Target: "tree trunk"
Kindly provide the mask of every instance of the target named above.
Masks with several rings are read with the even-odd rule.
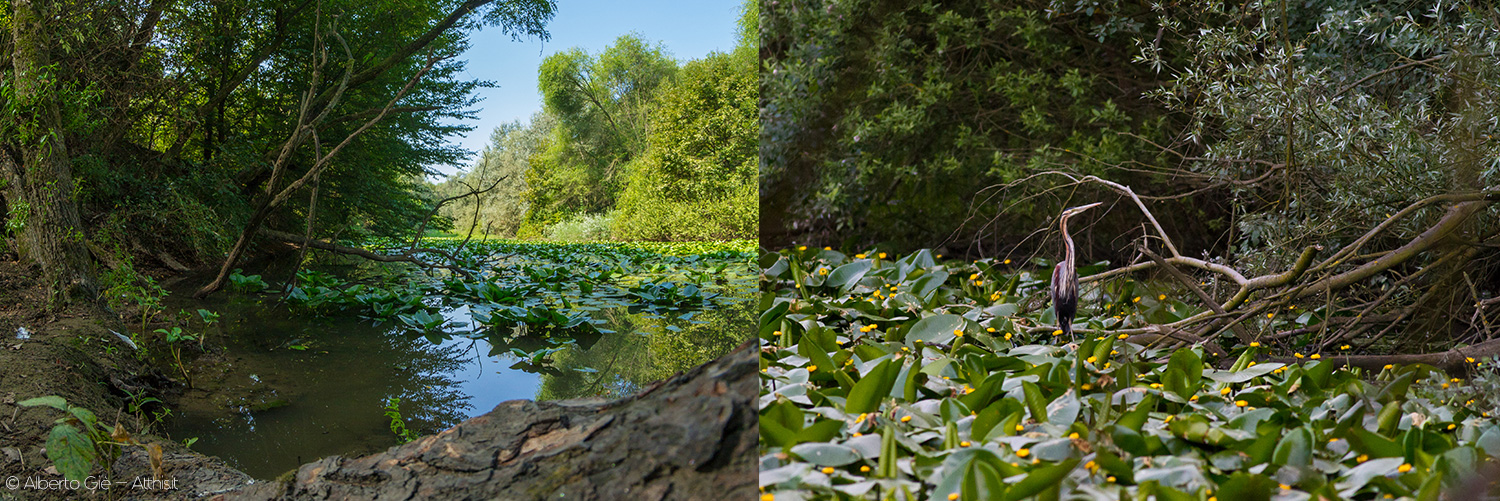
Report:
[[[44,22],[53,6],[44,0],[39,5],[32,0],[14,0],[11,26],[14,45],[13,56],[15,104],[33,122],[20,124],[21,137],[11,139],[19,146],[19,162],[7,155],[3,162],[8,200],[16,217],[25,221],[19,240],[23,249],[22,257],[40,265],[49,291],[49,308],[56,309],[69,302],[92,302],[97,298],[98,290],[76,203],[73,198],[74,185],[63,127],[55,76],[50,74],[47,43],[53,38],[47,33]]]

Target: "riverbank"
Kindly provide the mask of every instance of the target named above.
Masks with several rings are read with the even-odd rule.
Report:
[[[184,391],[181,382],[137,361],[128,345],[110,331],[128,332],[111,314],[79,308],[52,316],[40,311],[42,293],[30,279],[34,274],[14,262],[0,262],[0,368],[0,458],[0,479],[18,478],[16,488],[0,487],[0,499],[189,499],[226,494],[235,499],[297,498],[314,495],[363,496],[408,489],[424,494],[460,493],[472,488],[488,488],[515,498],[536,498],[551,492],[571,492],[576,497],[606,499],[623,492],[646,493],[649,499],[687,499],[728,488],[752,495],[755,415],[749,401],[755,370],[745,346],[728,356],[618,400],[593,399],[550,402],[512,401],[440,433],[360,459],[335,456],[308,463],[276,482],[257,482],[220,459],[190,451],[175,441],[142,431],[152,419],[150,406],[136,409],[146,394],[168,399]],[[21,407],[18,402],[45,395],[59,395],[72,405],[89,409],[110,429],[117,423],[139,444],[120,447],[120,456],[107,468],[94,468],[94,481],[69,490],[43,449],[52,426],[65,413],[50,407]],[[385,479],[393,474],[410,481],[376,485],[360,481],[358,493],[346,481],[366,474]],[[147,450],[154,444],[164,452],[156,469]],[[106,492],[97,479],[121,482]],[[29,338],[16,340],[14,332],[25,326]],[[558,473],[537,478],[539,469]]]

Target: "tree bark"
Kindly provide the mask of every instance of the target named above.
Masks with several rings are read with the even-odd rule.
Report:
[[[49,74],[49,43],[53,38],[46,30],[47,11],[55,7],[46,1],[14,0],[12,4],[12,20],[14,84],[16,105],[23,109],[23,118],[29,114],[33,121],[21,125],[21,137],[11,139],[18,143],[19,161],[7,154],[0,164],[5,172],[7,198],[16,217],[25,219],[20,238],[24,249],[23,257],[40,265],[48,291],[48,307],[55,310],[71,302],[92,302],[97,298],[98,290],[76,203],[73,198],[74,184],[57,93],[55,76]]]
[[[719,359],[654,385],[631,397],[611,402],[581,400],[542,402],[518,400],[501,403],[494,410],[444,431],[373,455],[355,458],[332,456],[303,465],[290,480],[253,484],[214,499],[230,500],[313,499],[553,499],[584,500],[619,499],[661,500],[666,499],[752,499],[755,494],[757,429],[756,392],[758,369],[753,340]]]

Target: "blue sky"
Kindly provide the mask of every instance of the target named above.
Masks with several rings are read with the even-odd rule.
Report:
[[[635,1],[559,0],[555,19],[548,26],[552,39],[545,43],[535,40],[513,41],[498,28],[486,28],[470,35],[471,48],[464,54],[468,62],[463,78],[494,81],[499,87],[479,89],[478,120],[467,123],[477,128],[458,140],[463,148],[476,152],[482,150],[494,128],[512,120],[526,121],[543,106],[537,87],[537,69],[546,56],[577,46],[596,55],[621,35],[634,32],[652,43],[660,42],[680,62],[698,58],[714,51],[728,52],[733,49],[740,0],[683,1],[659,0]],[[439,170],[446,174],[454,172],[456,167],[440,166]],[[472,158],[463,167],[472,165]]]

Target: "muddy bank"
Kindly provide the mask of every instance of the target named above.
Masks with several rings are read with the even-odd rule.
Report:
[[[62,479],[45,453],[47,436],[63,412],[50,407],[22,407],[16,403],[39,396],[57,395],[70,404],[91,410],[102,424],[112,427],[117,423],[139,442],[163,447],[163,476],[176,475],[194,480],[192,494],[201,494],[244,485],[250,479],[216,459],[193,453],[170,440],[145,433],[149,405],[140,413],[130,413],[132,396],[161,395],[175,384],[135,360],[128,345],[110,332],[123,330],[115,319],[88,308],[77,308],[50,315],[41,311],[42,295],[30,278],[36,274],[14,262],[0,262],[0,499],[115,499],[129,492],[129,483],[139,478],[154,479],[144,447],[125,446],[109,471],[96,469],[89,489],[75,490],[53,483]],[[127,483],[106,491],[100,481],[123,481]],[[22,328],[26,329],[25,340],[16,334]],[[158,494],[163,491],[139,490],[144,493]]]

